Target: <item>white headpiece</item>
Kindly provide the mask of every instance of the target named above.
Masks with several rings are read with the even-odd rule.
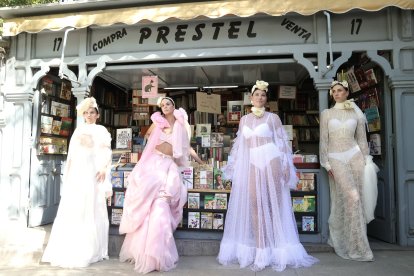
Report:
[[[348,86],[348,82],[345,80],[344,80],[340,82],[338,81],[333,81],[331,84],[330,90],[329,93],[331,97],[333,93],[332,88],[336,85],[340,85],[347,89],[347,90],[349,89]]]
[[[268,90],[268,85],[270,85],[266,82],[261,80],[257,80],[255,85],[253,86],[251,90],[251,94],[253,94],[253,92],[257,89],[259,89],[267,92]]]
[[[172,102],[172,103],[175,107],[175,103],[172,98],[164,96],[165,97],[159,97],[157,101],[157,106],[160,107],[161,107],[161,103],[163,99],[167,99]]]
[[[96,108],[98,111],[98,106],[95,98],[93,97],[88,97],[90,98],[86,98],[79,103],[76,107],[77,110],[79,114],[83,114],[85,112],[90,108]]]

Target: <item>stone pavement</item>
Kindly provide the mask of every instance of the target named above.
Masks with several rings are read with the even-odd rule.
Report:
[[[326,245],[305,244],[306,250],[319,259],[319,263],[309,268],[288,268],[282,272],[277,272],[268,268],[259,272],[252,271],[248,268],[241,269],[237,265],[223,266],[216,261],[215,256],[181,256],[177,268],[169,272],[160,273],[154,272],[150,275],[166,275],[171,276],[182,275],[206,275],[210,276],[221,275],[322,275],[340,275],[388,276],[393,275],[397,276],[414,275],[414,247],[402,247],[373,240],[369,241],[376,257],[374,262],[360,262],[344,260],[334,254],[331,248]],[[0,225],[0,275],[28,275],[32,276],[49,275],[65,276],[69,275],[138,275],[133,270],[133,265],[126,263],[120,263],[117,258],[113,256],[108,260],[93,264],[86,268],[80,269],[67,269],[57,268],[40,262],[41,257],[49,235],[50,227],[24,228],[19,225],[10,225],[6,229]]]

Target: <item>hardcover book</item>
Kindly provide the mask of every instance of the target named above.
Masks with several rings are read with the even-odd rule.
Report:
[[[208,195],[204,195],[204,209],[216,209],[216,204],[215,195],[207,194]]]
[[[200,228],[200,212],[188,212],[188,228]]]
[[[216,201],[215,205],[216,209],[227,209],[227,194],[221,193],[216,193],[215,196]]]
[[[116,225],[120,225],[121,220],[123,212],[123,210],[121,209],[116,208],[112,208],[111,213],[111,224]]]
[[[62,81],[61,85],[60,98],[67,100],[70,100],[71,98],[71,83],[66,81]]]
[[[203,229],[212,229],[213,225],[213,213],[209,212],[201,212],[201,217],[200,219],[201,223],[200,228]]]
[[[120,128],[116,130],[116,148],[119,149],[127,149],[131,147],[132,132],[132,128]]]
[[[222,213],[214,213],[213,216],[213,229],[219,229],[223,230],[224,228],[224,214]]]
[[[52,127],[52,134],[56,135],[60,135],[61,123],[61,121],[57,120],[53,120]]]
[[[182,167],[180,168],[182,179],[183,185],[187,187],[187,189],[193,189],[194,187],[194,172],[193,167]]]
[[[303,216],[302,219],[302,231],[306,232],[315,231],[315,226],[314,217],[312,216]]]
[[[306,212],[315,212],[316,208],[315,203],[316,203],[316,199],[314,195],[305,195],[304,198],[303,211]]]
[[[52,133],[52,131],[53,117],[52,117],[41,115],[41,133],[50,134]]]
[[[199,209],[200,207],[200,194],[198,193],[188,193],[188,208],[191,209]]]
[[[123,176],[124,181],[123,186],[124,184],[124,188],[127,188],[129,184],[128,178],[131,172],[129,171],[125,171],[124,174],[124,178]]]
[[[210,135],[211,133],[211,124],[197,124],[196,127],[196,136],[201,137],[204,135]]]
[[[61,122],[60,135],[65,136],[69,136],[72,128],[72,118],[67,117],[63,117],[62,119],[61,117]]]
[[[125,195],[123,191],[115,191],[114,194],[114,206],[119,207],[123,207],[124,201],[124,195]]]
[[[377,131],[381,130],[381,125],[379,112],[378,107],[374,106],[364,110],[368,125],[368,131],[370,132]]]
[[[302,197],[292,197],[292,207],[294,212],[304,212],[304,198]]]

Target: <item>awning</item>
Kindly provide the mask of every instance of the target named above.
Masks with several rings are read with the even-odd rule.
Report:
[[[259,14],[266,14],[274,16],[280,16],[291,12],[295,12],[304,15],[310,15],[323,10],[335,13],[344,13],[352,9],[361,9],[367,11],[375,11],[380,10],[386,7],[393,6],[403,9],[414,9],[414,0],[341,0],[337,1],[327,0],[315,0],[311,1],[295,0],[229,0],[225,1],[214,1],[191,3],[182,3],[153,6],[130,8],[121,8],[117,9],[71,13],[53,14],[47,15],[15,18],[5,20],[3,27],[3,36],[14,36],[23,32],[35,33],[45,30],[51,30],[55,31],[63,29],[67,27],[82,28],[94,25],[101,26],[109,26],[118,23],[123,23],[129,25],[144,21],[159,22],[174,18],[182,20],[190,20],[198,17],[219,18],[228,15],[235,15],[241,17],[247,17]]]

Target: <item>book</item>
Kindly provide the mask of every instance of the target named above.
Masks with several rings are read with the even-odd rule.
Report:
[[[292,207],[294,212],[304,212],[304,198],[302,197],[292,197]]]
[[[46,98],[45,97],[42,101],[41,109],[41,113],[48,114],[50,113],[50,99]]]
[[[216,193],[215,196],[216,203],[215,204],[216,209],[223,209],[223,210],[227,209],[227,194],[221,193]]]
[[[52,134],[56,135],[60,135],[61,123],[61,121],[59,120],[53,120],[52,125]]]
[[[205,196],[204,194],[204,209],[216,209],[216,204],[215,195],[210,194],[206,194]]]
[[[52,133],[53,117],[41,115],[41,133],[50,134]]]
[[[212,147],[223,147],[224,145],[224,133],[217,132],[213,132],[212,134],[211,132],[210,145]]]
[[[200,228],[203,229],[212,229],[213,225],[213,213],[209,212],[201,212],[200,219]]]
[[[194,171],[193,167],[180,167],[181,177],[183,185],[187,187],[187,189],[193,189],[194,187]]]
[[[361,90],[361,87],[360,87],[354,71],[354,67],[352,66],[346,73],[346,78],[350,89],[352,93],[357,92]]]
[[[381,155],[381,138],[380,134],[376,133],[377,134],[370,134],[369,139],[369,143],[370,155]]]
[[[122,188],[123,186],[123,177],[116,177],[112,176],[111,179],[111,181],[112,187],[117,188]]]
[[[201,137],[201,143],[202,147],[210,147],[211,145],[211,136],[208,134],[202,134]]]
[[[114,206],[119,207],[123,207],[124,201],[124,195],[125,195],[123,191],[115,191],[114,194],[114,198],[113,203],[114,201]]]
[[[201,137],[204,135],[210,135],[211,133],[211,124],[197,124],[196,127],[196,136]]]
[[[42,82],[42,87],[46,93],[48,95],[52,95],[54,94],[53,87],[53,80],[48,78],[49,77],[43,77]]]
[[[368,86],[371,86],[377,84],[377,79],[375,75],[374,69],[372,68],[365,71],[365,76],[368,83]]]
[[[312,216],[303,216],[302,219],[302,231],[306,232],[315,231],[315,224],[314,217]]]
[[[219,190],[223,190],[225,189],[224,182],[222,178],[222,175],[223,173],[219,168],[215,167],[214,166],[213,171],[214,177],[213,188]]]
[[[198,193],[188,193],[188,208],[191,209],[199,209],[200,207],[200,194]]]
[[[188,212],[188,228],[200,228],[200,212]]]
[[[380,117],[379,111],[377,106],[373,106],[366,109],[364,111],[367,121],[368,125],[368,132],[378,131],[381,130],[381,126]]]
[[[124,175],[123,177],[124,181],[123,186],[124,184],[124,188],[127,188],[129,184],[128,178],[131,172],[132,171],[124,171]]]
[[[315,202],[316,204],[316,199],[314,195],[305,195],[303,198],[303,211],[306,212],[315,212],[316,208]]]
[[[116,208],[112,208],[111,213],[111,224],[116,225],[120,225],[121,220],[123,212],[123,209]]]
[[[67,81],[62,81],[61,86],[60,94],[59,97],[66,100],[70,100],[71,98],[71,83]]]
[[[50,111],[51,115],[62,117],[69,117],[70,115],[70,106],[66,104],[60,103],[55,101],[51,101],[51,109]]]
[[[132,132],[132,128],[120,128],[116,129],[116,148],[119,149],[127,149],[131,147]]]
[[[72,128],[72,118],[67,117],[63,117],[62,116],[61,121],[60,135],[65,136],[69,136]]]
[[[213,223],[212,228],[215,229],[219,229],[223,230],[224,228],[224,214],[222,213],[214,213],[213,216]]]

